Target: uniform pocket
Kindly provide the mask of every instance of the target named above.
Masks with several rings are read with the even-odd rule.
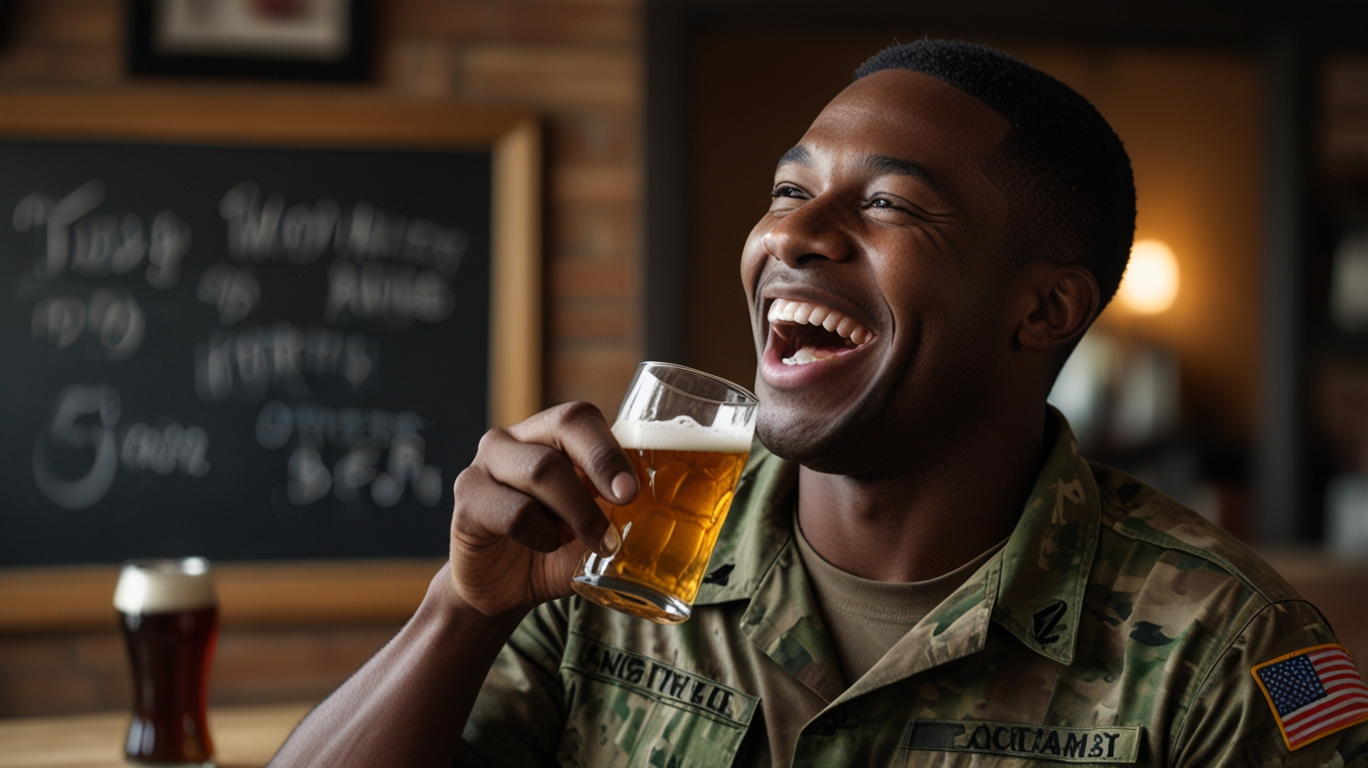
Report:
[[[602,766],[657,766],[664,768],[731,765],[760,699],[682,669],[575,634],[567,645],[561,672],[565,685],[567,720],[558,756],[561,765]]]

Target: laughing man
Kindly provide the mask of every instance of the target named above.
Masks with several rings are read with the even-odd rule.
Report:
[[[566,404],[485,436],[474,463],[456,481],[450,557],[416,614],[395,639],[305,721],[277,757],[275,765],[411,765],[756,766],[1130,764],[1152,766],[1368,766],[1368,690],[1319,613],[1245,547],[1136,479],[1081,459],[1067,423],[1045,401],[1063,361],[1116,290],[1131,245],[1136,204],[1129,161],[1118,138],[1088,102],[1051,77],[996,51],[963,43],[924,40],[886,50],[867,62],[777,165],[770,208],[745,243],[741,271],[760,358],[758,439],[690,620],[662,627],[572,598],[571,573],[586,549],[611,555],[620,541],[575,473],[578,467],[606,500],[626,503],[638,486],[603,416],[590,405]]]

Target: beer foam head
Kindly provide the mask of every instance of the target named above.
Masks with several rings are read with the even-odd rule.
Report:
[[[114,596],[114,608],[126,614],[162,613],[212,607],[216,601],[213,582],[208,561],[202,558],[187,558],[182,560],[155,560],[131,561],[123,565]]]
[[[629,420],[616,422],[612,428],[613,433],[623,448],[639,450],[675,450],[701,452],[734,453],[746,453],[750,451],[753,429],[749,426],[704,427],[688,416],[680,416],[670,421],[651,421]]]

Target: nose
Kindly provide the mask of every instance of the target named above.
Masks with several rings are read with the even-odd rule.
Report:
[[[844,218],[833,203],[819,196],[777,218],[762,240],[765,251],[771,256],[794,268],[820,260],[844,261],[850,258],[853,248],[845,226]]]

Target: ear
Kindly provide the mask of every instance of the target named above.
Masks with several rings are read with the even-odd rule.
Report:
[[[1090,326],[1100,306],[1100,294],[1095,277],[1085,266],[1074,264],[1059,264],[1043,260],[1038,260],[1023,267],[1024,287],[1026,294],[1025,309],[1018,326],[1014,340],[1021,348],[1048,352],[1070,345],[1083,335]]]

